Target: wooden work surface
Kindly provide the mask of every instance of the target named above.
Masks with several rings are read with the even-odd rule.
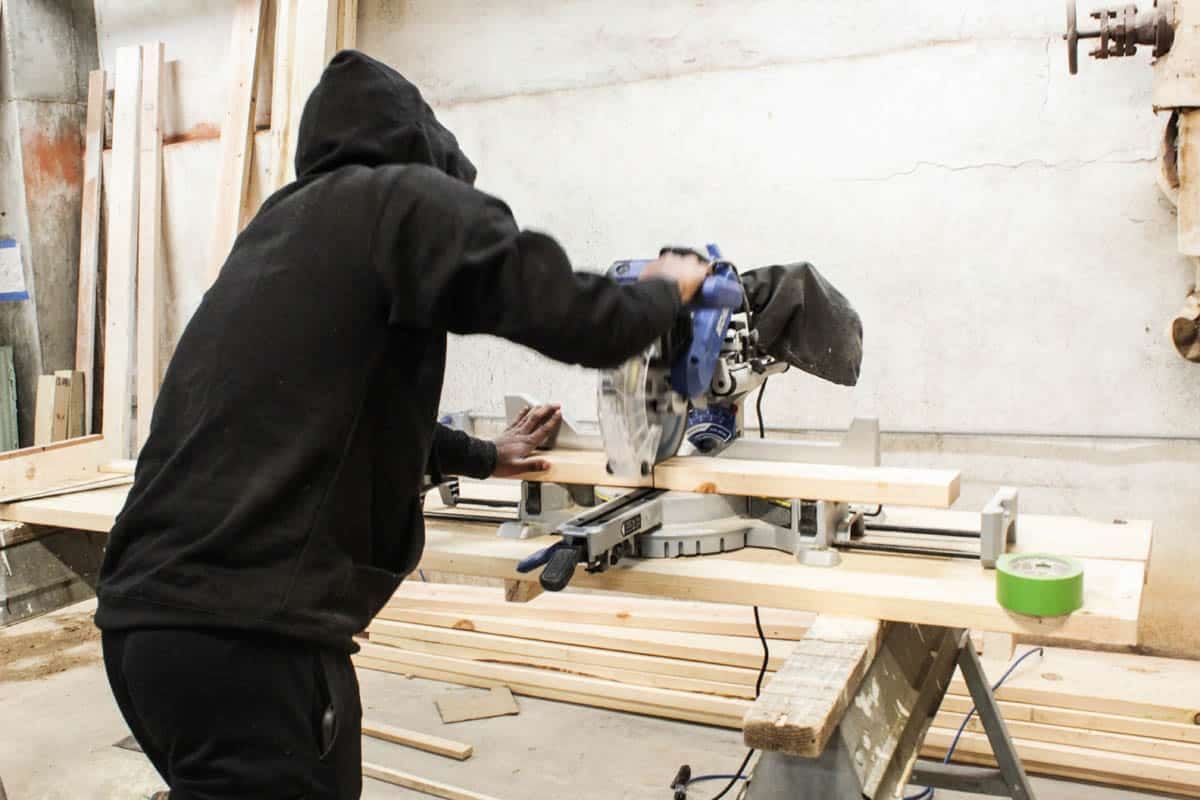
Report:
[[[804,567],[786,554],[756,549],[700,558],[631,560],[596,576],[579,569],[572,585],[647,595],[780,608],[1052,637],[1059,641],[1119,645],[1135,645],[1151,531],[1148,521],[1102,522],[1074,518],[1024,514],[1020,519],[1017,552],[1050,552],[1082,559],[1085,569],[1085,605],[1080,611],[1061,619],[1041,619],[1011,614],[998,606],[994,598],[994,572],[982,570],[975,561],[847,552],[835,568]],[[494,525],[429,519],[422,568],[505,579],[532,578],[515,573],[516,561],[555,541],[551,536],[524,541],[497,538]],[[103,532],[110,528],[129,487],[121,486],[0,506],[1,519]],[[888,508],[889,521],[947,527],[969,524],[978,515]]]

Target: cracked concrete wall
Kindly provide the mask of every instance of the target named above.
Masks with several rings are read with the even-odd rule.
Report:
[[[4,143],[0,151],[0,203],[0,233],[19,240],[30,301],[0,303],[0,339],[13,345],[17,377],[18,421],[21,445],[32,444],[37,375],[73,367],[79,244],[81,172],[88,71],[98,64],[94,19],[90,3],[83,0],[55,3],[26,0],[6,0],[2,24],[3,90],[0,94],[0,132]]]
[[[599,270],[615,259],[652,253],[663,243],[716,241],[743,267],[803,259],[812,261],[858,305],[867,333],[861,385],[845,390],[796,373],[771,382],[764,415],[773,428],[838,429],[856,415],[877,415],[886,431],[887,463],[959,467],[967,480],[962,507],[978,507],[1000,483],[1022,486],[1024,510],[1102,517],[1153,517],[1157,526],[1143,637],[1153,651],[1200,656],[1200,624],[1189,610],[1200,600],[1200,559],[1191,521],[1200,517],[1200,446],[1193,408],[1200,372],[1174,355],[1163,331],[1193,277],[1190,265],[1175,252],[1175,215],[1154,184],[1161,121],[1151,113],[1148,59],[1084,63],[1077,77],[1067,74],[1060,6],[1029,0],[896,5],[882,0],[848,4],[761,0],[665,0],[661,3],[525,0],[360,0],[360,46],[418,82],[479,167],[479,186],[508,200],[523,225],[553,232],[580,266]],[[188,0],[149,17],[145,0],[102,0],[97,4],[103,58],[110,65],[115,45],[162,36],[180,75],[167,134],[187,140],[167,147],[168,270],[174,285],[171,330],[177,331],[199,298],[203,256],[217,148],[196,131],[220,124],[221,68],[232,2]],[[522,390],[563,401],[582,418],[594,416],[594,377],[494,339],[454,339],[442,407],[499,413],[503,393]]]

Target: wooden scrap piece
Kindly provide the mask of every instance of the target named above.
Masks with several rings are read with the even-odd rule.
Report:
[[[368,762],[362,762],[362,772],[364,776],[446,800],[495,800],[495,798],[468,790]]]
[[[540,584],[536,581],[513,580],[505,579],[505,598],[506,602],[526,603],[542,594],[543,590]]]
[[[142,98],[139,142],[140,146],[137,281],[136,351],[137,445],[139,450],[148,437],[151,417],[159,386],[159,357],[158,342],[162,301],[161,280],[161,243],[163,166],[162,145],[162,77],[165,47],[161,41],[143,45]]]
[[[819,756],[833,733],[877,652],[886,626],[878,620],[819,616],[744,718],[744,741],[748,746],[756,749],[812,758]]]
[[[75,344],[75,369],[86,376],[86,403],[84,435],[92,431],[93,390],[96,361],[96,322],[101,213],[102,159],[104,139],[105,101],[105,74],[103,70],[93,70],[89,75],[81,208],[80,247]]]
[[[473,753],[473,746],[424,733],[400,728],[366,720],[362,724],[362,734],[371,737],[459,760],[467,760]]]
[[[491,688],[488,692],[463,691],[447,693],[438,697],[435,702],[443,722],[448,724],[457,722],[519,714],[519,709],[511,691],[505,686]]]
[[[66,430],[65,438],[71,439],[83,436],[86,420],[86,374],[79,370],[61,370],[55,372],[56,382],[63,381],[67,385]]]
[[[68,426],[71,389],[70,384],[70,371],[57,372],[52,376],[53,384],[53,413],[51,441],[65,441],[68,437]]]

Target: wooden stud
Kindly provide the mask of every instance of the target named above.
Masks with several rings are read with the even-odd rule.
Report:
[[[275,37],[273,51],[272,87],[270,128],[272,157],[270,167],[270,179],[265,194],[269,195],[284,185],[289,171],[287,161],[290,116],[293,110],[291,104],[291,89],[295,43],[296,9],[297,0],[275,0]]]
[[[40,446],[47,445],[53,442],[54,417],[56,393],[56,383],[54,375],[39,375],[36,395],[35,416],[34,446]]]
[[[744,742],[751,748],[811,758],[820,756],[873,660],[883,638],[885,627],[880,621],[819,616],[805,637],[796,646],[783,666],[747,713],[744,722]]]
[[[473,746],[428,734],[404,729],[375,722],[364,720],[362,724],[362,734],[371,737],[459,760],[467,760],[473,753]]]
[[[229,253],[240,229],[242,213],[249,182],[253,145],[258,63],[265,26],[265,0],[238,0],[235,10],[229,49],[228,93],[221,133],[217,207],[209,256],[211,280],[215,280]]]
[[[154,42],[142,46],[142,92],[140,141],[138,252],[137,285],[137,417],[137,445],[139,450],[149,436],[150,423],[159,385],[159,357],[158,342],[162,301],[161,280],[162,175],[162,75],[164,59],[163,42]]]
[[[113,144],[108,196],[106,281],[105,341],[102,431],[112,458],[126,458],[130,453],[131,391],[135,281],[137,259],[139,120],[142,60],[140,47],[128,47],[117,50],[113,126]]]
[[[105,101],[105,74],[103,70],[93,70],[89,75],[81,211],[80,246],[75,353],[75,368],[86,376],[85,434],[92,432],[94,383],[96,361],[96,324],[101,211],[102,173],[102,160],[104,141]]]
[[[53,415],[51,440],[55,442],[65,441],[68,437],[70,409],[71,387],[70,383],[71,371],[58,371],[52,377],[54,383],[53,396]]]
[[[336,45],[338,0],[296,0],[295,21],[295,42],[293,51],[288,126],[283,160],[287,169],[283,182],[295,179],[294,163],[299,126],[303,109],[309,95],[316,86],[325,67],[333,54]]]
[[[357,34],[358,0],[340,0],[338,12],[338,24],[337,49],[357,49]]]
[[[362,772],[364,776],[446,800],[495,800],[495,798],[472,791],[435,781],[368,762],[362,762]]]

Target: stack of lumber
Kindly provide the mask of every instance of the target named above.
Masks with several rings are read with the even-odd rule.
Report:
[[[368,630],[369,641],[356,658],[358,666],[481,687],[508,686],[514,693],[738,729],[753,696],[763,656],[750,607],[571,592],[539,596],[526,603],[506,602],[502,588],[406,583]],[[769,672],[778,668],[812,621],[812,614],[763,608],[761,617],[770,647]]]
[[[1030,656],[997,692],[1001,710],[1027,770],[1032,773],[1200,797],[1200,662],[1053,648],[1046,648],[1044,657]],[[942,758],[971,703],[960,677],[952,684],[926,740],[922,755]],[[953,755],[956,762],[989,764],[991,751],[977,718],[971,720]],[[991,682],[1000,678],[1008,664],[985,656],[984,665]],[[1018,656],[1030,648],[1021,646]]]
[[[537,597],[526,603],[506,602],[502,588],[412,582],[404,584],[370,628],[357,662],[360,667],[481,687],[508,686],[513,693],[739,729],[753,697],[762,654],[749,607],[573,591]],[[1200,797],[1200,662],[1046,647],[1044,656],[1027,658],[997,693],[1003,714],[1028,770],[1032,773]],[[813,622],[812,614],[763,608],[762,619],[770,647],[766,686]],[[940,759],[972,702],[959,677],[952,684],[923,746],[923,756]],[[977,717],[962,735],[953,759],[966,763],[990,763],[990,750]],[[983,659],[990,681],[998,680],[1010,663],[1004,655],[988,657]]]

